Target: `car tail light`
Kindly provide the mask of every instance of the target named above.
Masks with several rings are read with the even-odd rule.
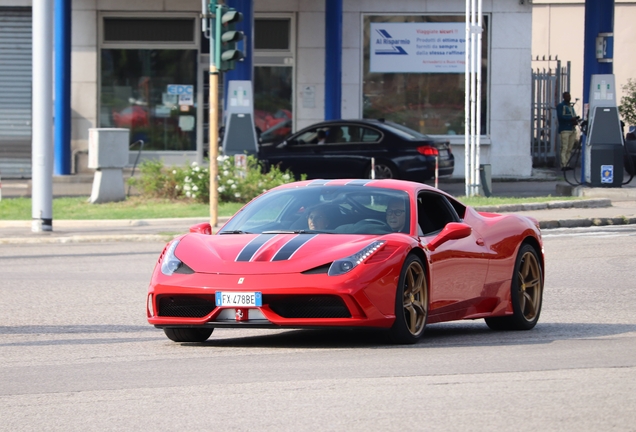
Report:
[[[439,152],[437,148],[430,146],[419,146],[421,147],[417,147],[417,151],[421,154],[427,156],[438,156]]]

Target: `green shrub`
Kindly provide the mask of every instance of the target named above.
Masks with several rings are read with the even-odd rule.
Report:
[[[295,181],[293,175],[288,171],[282,171],[276,166],[271,167],[268,172],[262,172],[264,171],[256,158],[251,155],[247,157],[247,170],[243,170],[235,166],[234,158],[223,156],[219,157],[219,166],[218,185],[219,201],[224,202],[240,202],[245,203],[266,191],[277,186]],[[300,179],[305,180],[307,175],[302,175]]]
[[[142,196],[150,198],[189,199],[202,203],[209,203],[209,169],[196,163],[183,167],[166,168],[161,160],[147,160],[140,165],[140,176],[129,180],[131,184],[139,190]],[[255,156],[247,156],[247,170],[236,167],[233,158],[221,155],[218,159],[218,196],[219,202],[230,202],[245,203],[271,188],[294,181],[294,176],[288,171],[282,171],[275,166],[265,173]],[[302,175],[302,180],[306,179],[306,175]]]
[[[174,170],[170,171],[165,169],[162,160],[147,160],[142,163],[139,168],[140,174],[139,178],[132,178],[128,180],[132,186],[137,188],[142,196],[152,198],[160,198],[175,199],[180,197],[181,193],[177,186],[183,182],[183,177],[179,170]]]
[[[619,111],[621,115],[624,122],[629,125],[636,125],[636,81],[628,78],[627,84],[623,85],[622,88],[624,92],[624,95],[621,99],[621,103],[619,107]]]
[[[190,198],[198,202],[209,202],[209,191],[210,181],[209,168],[199,166],[195,161],[192,164],[185,168],[178,168],[173,170],[173,172],[177,172],[181,171],[182,178],[182,182],[177,185],[177,189],[182,191],[186,198]]]

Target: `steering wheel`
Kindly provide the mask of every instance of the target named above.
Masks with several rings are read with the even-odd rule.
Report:
[[[375,228],[382,228],[391,233],[392,229],[386,222],[376,219],[364,219],[359,221],[354,224],[354,228],[358,228],[365,225],[369,226],[369,225],[374,227]]]

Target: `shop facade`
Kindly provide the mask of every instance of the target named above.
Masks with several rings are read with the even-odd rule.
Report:
[[[115,0],[73,0],[72,5],[71,78],[71,146],[73,174],[87,171],[88,128],[100,127],[130,127],[131,141],[144,140],[144,157],[160,157],[168,164],[182,164],[205,159],[208,143],[208,95],[209,43],[201,30],[201,1],[149,0],[142,2]],[[450,141],[456,158],[455,177],[464,176],[464,73],[461,64],[466,2],[457,0],[398,1],[343,0],[341,61],[341,118],[384,118]],[[253,62],[254,120],[267,140],[325,119],[325,2],[253,0],[253,38],[243,46]],[[491,164],[493,176],[525,177],[531,175],[530,135],[532,8],[526,1],[492,0],[483,4],[481,162]],[[422,49],[438,55],[437,60],[419,68],[409,64],[377,55],[378,38],[401,34],[415,28],[423,29]],[[2,9],[30,8],[30,1],[0,0],[0,17]],[[220,80],[220,95],[227,84]],[[221,100],[219,121],[223,122]]]

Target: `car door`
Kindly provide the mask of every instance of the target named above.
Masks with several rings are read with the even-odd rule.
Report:
[[[326,178],[357,178],[365,176],[371,163],[371,159],[377,151],[378,144],[381,134],[373,129],[355,124],[338,124],[330,127],[327,139],[327,144],[324,148],[320,148],[316,151],[322,152]]]
[[[318,143],[319,132],[327,130],[325,127],[315,127],[300,132],[275,146],[261,146],[261,158],[267,160],[271,166],[279,166],[282,171],[289,170],[294,173],[295,177],[299,180],[302,174],[306,174],[308,179],[317,178],[325,178],[325,171],[321,161],[322,157],[321,153],[316,151],[318,147],[324,147],[324,145]]]
[[[430,315],[433,320],[435,316],[441,316],[447,318],[459,318],[476,313],[483,308],[482,296],[489,263],[487,251],[484,242],[479,233],[473,230],[469,236],[464,238],[446,242],[430,253]],[[427,244],[450,222],[460,222],[459,217],[447,199],[441,194],[429,191],[418,193],[417,213],[418,226],[422,243]]]

